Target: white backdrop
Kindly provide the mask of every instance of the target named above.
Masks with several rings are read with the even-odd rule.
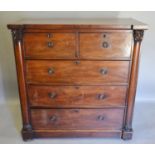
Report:
[[[139,74],[138,85],[136,100],[139,101],[148,101],[148,103],[151,101],[155,101],[155,49],[154,47],[155,43],[154,39],[155,35],[155,22],[154,18],[155,16],[155,12],[0,12],[0,104],[4,104],[11,100],[17,99],[18,97],[18,89],[17,84],[15,64],[14,57],[12,42],[11,34],[9,30],[7,29],[6,25],[9,23],[14,23],[14,22],[24,18],[80,18],[105,18],[109,17],[122,18],[134,18],[143,22],[149,25],[149,29],[145,34],[144,39],[142,43],[141,54],[141,58]]]

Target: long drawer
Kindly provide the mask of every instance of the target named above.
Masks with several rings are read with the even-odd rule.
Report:
[[[128,82],[129,67],[129,61],[50,61],[38,60],[40,61],[34,60],[27,60],[26,63],[26,79],[28,83],[42,83],[46,84],[47,83],[61,85],[66,85],[71,84],[71,85],[75,84],[84,85],[99,85],[111,83],[111,84],[118,83],[116,84],[122,83],[124,83],[123,84]]]
[[[28,92],[29,102],[31,106],[36,107],[44,107],[65,108],[67,107],[71,108],[82,108],[86,107],[88,108],[92,107],[94,108],[98,107],[113,106],[117,107],[118,106],[125,106],[125,102],[127,89],[126,86],[44,86],[28,85]]]
[[[114,130],[121,130],[122,128],[123,121],[124,109],[35,109],[31,110],[31,120],[33,128],[33,129],[38,130],[42,130],[40,129],[47,130],[89,130],[94,129],[92,130],[98,129],[109,130],[107,129]]]

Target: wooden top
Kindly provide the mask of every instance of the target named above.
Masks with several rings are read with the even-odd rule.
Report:
[[[94,18],[96,19],[91,19],[87,18],[89,19],[29,19],[21,20],[13,24],[9,24],[7,25],[9,29],[16,29],[20,28],[31,29],[49,29],[70,28],[95,28],[112,29],[148,29],[148,26],[145,24],[136,20],[128,18],[129,19],[113,18],[106,18],[100,19]]]

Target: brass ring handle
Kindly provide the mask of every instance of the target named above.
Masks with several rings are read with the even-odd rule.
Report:
[[[54,69],[53,68],[49,68],[48,70],[48,74],[51,75],[54,73]]]
[[[100,68],[100,72],[102,75],[106,75],[108,73],[108,69],[106,68],[102,68],[101,70]]]
[[[57,95],[54,91],[53,93],[48,93],[49,98],[54,99],[58,96]]]
[[[49,118],[49,119],[51,122],[55,122],[57,120],[57,116],[54,115]]]
[[[97,120],[102,121],[106,118],[105,117],[101,115],[99,115],[98,117],[97,115]]]
[[[102,45],[103,48],[108,48],[109,47],[109,43],[107,42],[103,42]]]
[[[52,42],[48,42],[47,45],[49,48],[53,47],[54,45],[54,43]]]
[[[104,94],[97,94],[97,98],[98,100],[102,100],[106,98],[107,96]]]

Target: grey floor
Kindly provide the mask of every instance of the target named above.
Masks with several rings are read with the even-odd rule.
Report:
[[[36,139],[31,141],[25,142],[23,142],[23,141],[20,134],[21,126],[21,121],[20,110],[19,101],[17,100],[12,101],[4,104],[0,105],[0,142],[1,144],[6,143],[33,143],[37,144],[41,143],[60,144],[89,144],[87,143],[98,144],[112,143],[119,144],[129,144],[142,143],[140,144],[149,143],[155,143],[155,103],[136,103],[134,115],[134,119],[133,124],[134,132],[133,139],[128,141],[124,141],[120,139],[111,139],[105,138],[107,139],[101,138],[63,138],[43,139]]]

